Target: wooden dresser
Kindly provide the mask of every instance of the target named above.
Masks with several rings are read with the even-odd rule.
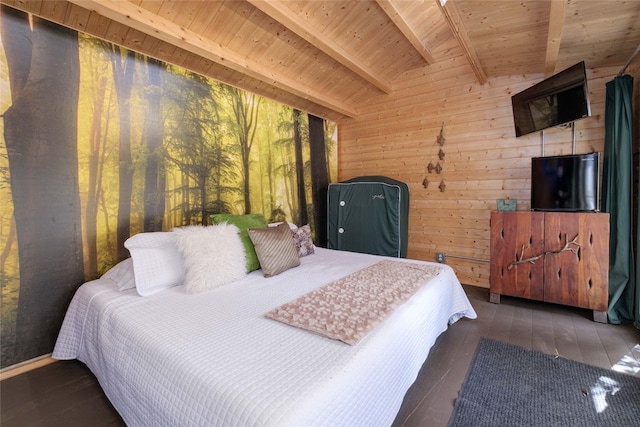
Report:
[[[500,294],[584,308],[593,310],[595,321],[607,323],[609,252],[609,214],[602,213],[524,212],[491,212],[490,281],[490,301],[500,303]]]

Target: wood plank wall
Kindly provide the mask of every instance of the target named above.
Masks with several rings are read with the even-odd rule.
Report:
[[[530,158],[542,154],[540,133],[518,138],[514,133],[510,96],[542,80],[542,74],[491,78],[483,85],[478,84],[462,56],[451,56],[447,61],[409,72],[396,80],[393,93],[372,98],[358,119],[347,119],[339,122],[339,180],[365,175],[385,175],[408,183],[410,188],[409,243],[408,257],[433,261],[437,252],[443,252],[463,283],[489,287],[489,227],[490,211],[496,209],[496,199],[508,198],[517,200],[517,210],[530,210]],[[576,121],[576,153],[603,151],[605,83],[613,78],[620,68],[588,70],[592,117]],[[545,155],[572,153],[572,130],[555,128],[545,132]],[[445,154],[440,174],[427,172],[428,163],[437,164],[440,147]],[[441,147],[435,142],[443,124],[446,143]],[[444,193],[438,189],[441,179],[446,186]],[[421,185],[425,177],[430,181],[426,189]],[[454,257],[478,258],[471,261]]]

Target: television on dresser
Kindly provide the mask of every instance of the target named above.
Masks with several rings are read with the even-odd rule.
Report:
[[[600,162],[599,153],[594,153],[536,157],[532,158],[531,167],[531,209],[537,211],[598,212]]]
[[[511,97],[516,138],[518,137],[548,128],[572,122],[591,115],[585,64],[583,61],[554,75]]]

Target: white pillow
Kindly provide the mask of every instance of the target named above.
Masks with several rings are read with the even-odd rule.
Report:
[[[134,288],[136,284],[133,267],[133,262],[132,258],[127,258],[111,268],[100,277],[103,279],[108,279],[115,283],[119,290],[122,291]]]
[[[186,293],[200,293],[241,279],[246,276],[246,262],[244,246],[239,233],[239,228],[234,225],[226,223],[209,226],[187,226],[173,229],[176,239],[177,246],[183,255],[187,272],[185,281]]]
[[[182,256],[176,244],[176,234],[169,232],[148,232],[135,235],[125,241],[124,246],[129,250],[133,263],[136,289],[139,295],[146,296],[183,283],[186,272]]]

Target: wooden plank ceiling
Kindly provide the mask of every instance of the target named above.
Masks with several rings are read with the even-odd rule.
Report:
[[[429,67],[453,56],[463,55],[479,83],[483,84],[492,77],[525,74],[552,74],[584,59],[588,68],[624,65],[640,42],[640,1],[551,0],[511,1],[449,0],[443,5],[440,0],[318,0],[304,1],[282,0],[209,1],[109,0],[29,1],[1,0],[5,4],[208,76],[331,120],[358,116],[359,111],[373,96],[393,93],[395,80],[407,72]],[[443,49],[444,44],[454,38],[456,49]]]

